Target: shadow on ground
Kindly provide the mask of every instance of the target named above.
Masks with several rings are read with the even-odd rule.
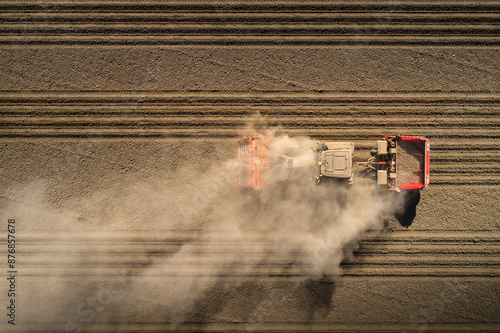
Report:
[[[416,216],[416,208],[420,200],[420,190],[409,190],[404,192],[402,192],[398,195],[405,195],[402,207],[395,212],[394,215],[401,225],[402,226],[407,228],[411,226]]]
[[[222,280],[204,294],[193,307],[183,324],[196,325],[198,330],[202,331],[211,323],[229,322],[238,324],[241,331],[253,330],[258,329],[262,324],[290,320],[304,324],[313,324],[320,317],[327,316],[333,307],[332,301],[335,289],[335,283],[332,277],[325,276],[315,279],[307,279],[293,284],[281,282],[257,281],[250,281],[234,286],[229,286]]]

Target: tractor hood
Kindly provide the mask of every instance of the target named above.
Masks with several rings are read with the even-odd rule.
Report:
[[[323,176],[341,178],[350,178],[352,174],[352,152],[348,149],[343,149],[341,150],[328,150],[323,152],[321,158],[321,172]]]

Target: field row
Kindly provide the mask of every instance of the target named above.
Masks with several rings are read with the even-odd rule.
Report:
[[[255,2],[243,4],[190,4],[174,3],[133,5],[129,3],[115,4],[93,4],[87,3],[46,6],[35,4],[6,4],[0,7],[0,45],[25,45],[29,44],[58,45],[92,44],[97,45],[318,45],[426,45],[456,46],[460,45],[495,46],[500,43],[497,13],[500,9],[499,3],[425,4],[410,3],[397,5],[372,3],[358,4],[285,3],[277,4]]]
[[[217,105],[197,105],[169,103],[163,104],[143,104],[138,102],[127,104],[106,103],[78,104],[49,104],[15,103],[11,99],[11,103],[0,104],[0,116],[43,116],[47,117],[70,116],[89,116],[104,117],[108,116],[137,117],[157,116],[170,117],[220,117],[220,118],[241,116],[242,117],[259,115],[272,118],[301,117],[308,120],[312,117],[334,117],[354,119],[362,121],[368,117],[405,117],[405,119],[418,119],[429,121],[429,117],[469,118],[473,117],[496,118],[500,115],[500,105],[476,105],[472,102],[464,105],[419,105],[411,104],[406,106],[389,104],[385,105],[330,105],[310,105],[301,103],[296,105],[256,105],[252,104],[244,105],[239,104],[231,105],[224,103]]]
[[[313,46],[329,45],[384,46],[404,46],[500,46],[500,39],[497,35],[487,36],[478,35],[462,36],[437,36],[433,35],[425,36],[402,35],[398,36],[371,35],[311,36],[291,36],[286,34],[273,36],[265,35],[226,35],[201,36],[196,33],[189,35],[129,35],[121,36],[104,34],[71,36],[63,35],[25,35],[21,33],[17,35],[4,34],[0,36],[0,45],[21,45],[25,46],[32,45],[117,45],[125,46],[130,45],[134,46],[141,45],[165,45],[174,46],[178,45],[229,46],[271,46],[275,45],[284,46],[288,45]]]
[[[402,106],[423,105],[452,105],[461,106],[470,105],[474,107],[500,104],[500,94],[495,91],[404,91],[397,92],[391,91],[323,91],[319,90],[308,92],[280,91],[264,92],[230,91],[131,91],[127,90],[121,91],[4,91],[0,92],[0,102],[4,105],[35,104],[66,104],[70,103],[77,107],[76,103],[93,104],[121,105],[134,103],[138,105],[147,104],[189,105],[193,106],[200,105],[208,106],[221,104],[226,106],[231,105],[237,106],[272,105],[286,106],[290,104],[308,106],[329,104],[352,105],[359,107],[366,105]]]
[[[422,25],[455,24],[459,22],[470,26],[495,24],[500,21],[496,12],[500,11],[500,7],[490,10],[474,11],[469,7],[469,12],[437,11],[412,11],[408,12],[402,11],[376,12],[345,11],[341,12],[304,10],[299,12],[282,11],[276,12],[256,11],[252,12],[244,11],[224,11],[182,12],[156,11],[143,12],[139,11],[109,12],[101,10],[88,11],[42,10],[38,11],[18,9],[4,10],[0,15],[0,20],[13,27],[17,24],[32,25],[42,24],[46,27],[50,25],[74,23],[75,24],[125,24],[129,23],[144,24],[157,24],[166,25],[174,23],[183,24],[202,24],[207,23],[220,24],[224,23],[231,24],[289,24],[294,25],[299,24],[318,25],[359,23],[364,24],[372,23],[377,24],[387,24],[412,25],[417,23]]]
[[[25,276],[47,276],[56,271],[65,276],[93,275],[106,276],[117,274],[118,269],[127,269],[130,275],[139,275],[147,269],[147,276],[177,277],[182,276],[223,276],[227,277],[244,276],[307,276],[308,267],[315,264],[315,260],[322,255],[322,250],[328,255],[328,249],[323,249],[307,254],[301,247],[293,244],[286,235],[278,236],[269,233],[247,232],[244,237],[221,231],[192,232],[177,230],[168,230],[152,234],[145,231],[116,231],[111,234],[92,232],[80,236],[73,234],[46,235],[42,232],[36,235],[23,235],[18,254],[23,258],[17,269]],[[488,231],[477,232],[467,231],[418,231],[410,233],[398,231],[389,234],[373,232],[366,234],[353,259],[344,261],[342,267],[344,276],[382,276],[485,277],[500,276],[500,245],[498,232]]]
[[[57,243],[61,244],[66,243],[74,244],[81,243],[88,244],[94,242],[98,244],[129,244],[133,243],[159,245],[168,243],[173,245],[196,241],[203,243],[210,241],[217,243],[224,243],[236,245],[241,243],[240,236],[234,234],[233,232],[221,229],[190,229],[186,230],[176,229],[157,229],[153,235],[149,229],[134,229],[133,231],[127,230],[115,230],[111,233],[106,231],[90,230],[84,233],[62,231],[56,234],[43,230],[37,230],[23,234],[23,243],[30,244]],[[396,243],[419,244],[432,244],[449,243],[478,246],[488,243],[499,247],[500,232],[496,230],[481,230],[477,231],[465,230],[456,230],[447,228],[439,230],[435,229],[429,230],[412,230],[411,233],[405,230],[395,230],[389,233],[383,233],[376,231],[367,232],[363,237],[363,242],[367,244],[383,244],[387,245]],[[270,234],[257,230],[245,230],[245,238],[251,242],[272,243],[282,241],[286,242],[289,236],[285,234],[280,235]]]
[[[22,275],[37,276],[49,275],[56,270],[63,275],[113,275],[120,269],[127,269],[130,275],[141,275],[147,270],[147,276],[246,276],[307,276],[314,272],[315,265],[319,265],[323,257],[318,258],[311,254],[295,253],[281,254],[262,252],[254,254],[245,252],[240,248],[225,248],[226,251],[232,251],[231,255],[210,251],[210,246],[205,246],[206,253],[199,254],[195,252],[187,255],[179,255],[165,251],[162,246],[156,246],[153,253],[138,248],[139,253],[129,253],[131,246],[123,245],[116,249],[122,251],[122,255],[111,255],[103,251],[98,254],[82,250],[82,254],[75,254],[77,249],[69,250],[63,247],[57,255],[52,251],[48,256],[40,245],[32,248],[37,254],[18,253],[24,259],[17,266]],[[435,249],[439,252],[411,253],[374,252],[369,254],[355,253],[354,259],[344,262],[341,266],[344,276],[423,276],[446,277],[453,276],[500,277],[500,266],[498,245],[492,250],[491,246],[477,247],[476,253],[446,251],[445,243]],[[258,248],[260,244],[245,244],[249,247]],[[181,251],[181,245],[176,250]],[[318,256],[324,254],[318,251]]]
[[[328,34],[357,36],[362,35],[376,36],[381,35],[395,36],[404,35],[426,35],[439,34],[441,38],[448,35],[480,35],[490,36],[497,35],[500,31],[500,26],[496,24],[464,24],[460,21],[457,25],[441,24],[414,25],[408,24],[341,24],[337,23],[311,24],[302,23],[298,24],[270,24],[230,24],[226,23],[218,24],[209,23],[203,24],[192,23],[190,24],[160,23],[154,24],[133,22],[128,24],[120,23],[85,24],[77,23],[70,24],[66,23],[55,23],[47,22],[28,24],[24,21],[23,23],[13,24],[3,24],[0,28],[0,34],[13,36],[18,35],[26,37],[31,34],[44,36],[53,35],[68,35],[76,37],[82,35],[130,35],[145,34],[149,36],[160,35],[216,35],[280,35],[306,35],[310,36]],[[66,18],[61,19],[66,22]]]
[[[208,116],[203,117],[187,115],[180,116],[160,115],[148,115],[144,116],[124,115],[39,115],[27,114],[14,116],[10,115],[3,116],[0,112],[0,128],[33,128],[60,127],[64,128],[79,127],[120,128],[128,129],[136,127],[142,128],[159,129],[171,128],[172,129],[201,127],[205,129],[232,129],[244,127],[250,121],[244,116],[234,116],[230,115]],[[435,116],[431,118],[425,118],[421,116],[397,117],[391,119],[390,116],[359,117],[334,115],[328,116],[320,115],[312,116],[269,116],[265,118],[266,124],[271,127],[280,126],[287,129],[308,128],[318,129],[323,128],[330,128],[334,129],[358,127],[366,129],[384,127],[394,128],[399,127],[426,128],[438,127],[444,130],[456,128],[480,128],[486,130],[500,127],[500,117],[494,114],[489,117],[471,116],[462,117],[454,116]]]
[[[11,1],[3,3],[0,7],[3,12],[15,12],[22,11],[29,12],[44,11],[48,13],[59,12],[67,13],[80,12],[99,12],[103,13],[126,12],[144,12],[148,13],[163,12],[180,13],[221,14],[235,12],[269,13],[277,14],[277,9],[282,10],[285,15],[290,12],[299,13],[331,12],[332,11],[366,13],[377,11],[395,15],[402,13],[430,13],[441,12],[445,13],[482,12],[486,13],[500,10],[500,7],[496,1],[484,1],[480,2],[470,1],[428,1],[424,3],[416,1],[407,1],[398,3],[377,1],[364,1],[360,2],[338,1],[328,3],[321,1],[264,1],[230,2],[222,3],[207,1],[190,2],[186,1],[154,1],[137,3],[132,1],[76,1],[70,2],[62,1],[54,3],[45,3],[38,1]]]
[[[130,126],[116,127],[111,125],[102,127],[97,124],[97,126],[22,126],[5,127],[0,130],[0,137],[47,137],[76,138],[80,137],[91,138],[120,138],[137,137],[150,138],[154,137],[161,138],[235,138],[246,134],[243,128],[216,126],[209,128],[205,126],[165,127],[159,127],[136,124]],[[350,127],[333,127],[323,128],[301,126],[297,128],[283,128],[281,132],[291,136],[306,136],[318,138],[325,140],[348,140],[352,141],[373,139],[385,135],[405,134],[423,136],[431,138],[447,138],[451,140],[463,138],[465,132],[467,137],[474,140],[485,138],[495,140],[500,139],[500,134],[497,127],[488,127],[484,128],[471,126],[460,126],[444,128],[424,128],[408,126],[403,127],[385,126],[381,127],[354,129]]]

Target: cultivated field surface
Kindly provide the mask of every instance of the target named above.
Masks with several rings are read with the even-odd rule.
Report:
[[[499,332],[500,324],[500,1],[309,1],[110,1],[32,1],[1,1],[0,8],[0,194],[2,277],[15,270],[15,326],[9,323],[9,281],[0,282],[1,332],[18,332],[310,331],[319,332]],[[320,186],[278,185],[254,194],[238,191],[237,138],[255,131],[272,132],[276,140],[353,141],[356,162],[366,161],[380,136],[401,134],[427,137],[431,144],[430,186],[422,191],[413,222],[408,228],[382,212],[399,204],[392,196],[372,197],[373,184],[366,178],[355,182],[345,205],[337,202],[344,190]],[[15,218],[15,268],[8,268],[7,220]]]

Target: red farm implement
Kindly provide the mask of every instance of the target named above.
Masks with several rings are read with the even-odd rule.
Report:
[[[264,136],[253,136],[245,138],[240,138],[238,141],[238,157],[240,162],[239,171],[239,187],[250,188],[258,190],[267,184],[266,175],[265,175],[268,163],[266,153],[269,142]]]

